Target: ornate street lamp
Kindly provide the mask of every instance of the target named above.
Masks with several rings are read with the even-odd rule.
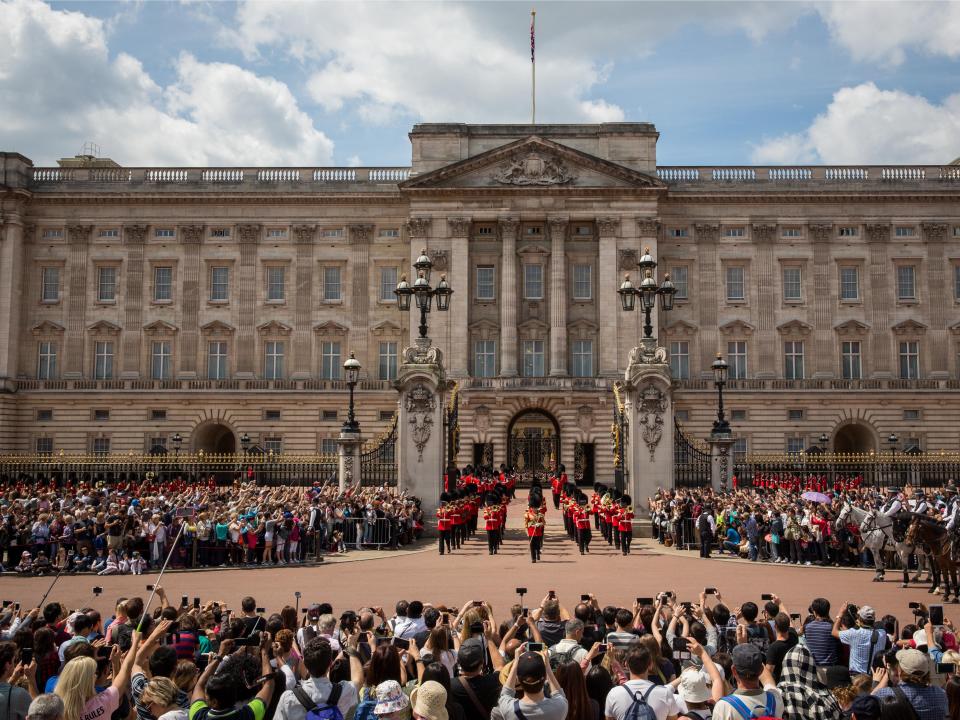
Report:
[[[899,439],[895,433],[892,433],[888,436],[887,441],[890,445],[891,455],[891,474],[895,482],[898,478],[899,473],[895,465],[896,463],[896,450]]]
[[[182,438],[179,433],[175,433],[171,439],[174,446],[175,452],[175,456],[179,456],[180,449],[182,444]]]
[[[353,433],[359,433],[359,424],[355,418],[354,391],[359,379],[361,365],[355,357],[352,351],[350,356],[343,365],[349,390],[349,399],[348,418],[342,426],[342,430]]]
[[[400,281],[394,291],[398,302],[398,308],[402,311],[411,311],[411,297],[415,299],[416,305],[420,312],[419,338],[427,338],[428,327],[426,317],[431,312],[434,296],[436,300],[436,310],[443,312],[449,311],[450,299],[454,291],[447,282],[443,274],[436,288],[430,287],[430,278],[433,264],[427,254],[427,250],[423,249],[413,266],[418,274],[412,286],[406,281],[406,276],[402,276]]]
[[[718,404],[717,419],[713,424],[713,433],[717,434],[726,433],[730,433],[730,427],[725,417],[723,402],[723,388],[727,382],[728,374],[728,365],[719,352],[711,366],[714,374],[714,379],[718,394]]]
[[[249,435],[245,432],[240,436],[240,442],[244,456],[245,458],[248,454],[251,440]]]
[[[644,339],[652,339],[652,325],[651,314],[656,305],[657,297],[660,297],[660,309],[666,313],[673,309],[674,299],[676,288],[670,279],[669,274],[665,275],[662,283],[658,284],[654,276],[655,269],[657,264],[650,253],[650,249],[646,248],[638,263],[642,278],[639,288],[633,285],[628,273],[618,291],[621,299],[622,309],[626,311],[634,311],[636,304],[636,297],[640,297],[642,308],[645,314],[644,329]]]

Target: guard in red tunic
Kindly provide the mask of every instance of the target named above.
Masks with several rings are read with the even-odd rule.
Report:
[[[527,511],[524,516],[524,524],[528,535],[530,546],[531,562],[536,563],[540,558],[543,538],[545,519],[542,510],[542,503],[543,499],[538,488],[532,488],[529,498]]]
[[[577,506],[574,516],[574,520],[576,527],[578,544],[581,556],[589,552],[589,545],[592,538],[590,524],[590,513],[588,508],[586,495],[580,494],[577,499]]]
[[[630,547],[632,539],[632,522],[634,518],[634,511],[632,506],[630,496],[624,495],[619,500],[620,510],[618,514],[618,524],[621,546],[623,555],[630,555]]]
[[[560,506],[562,489],[563,487],[560,476],[560,472],[554,472],[550,479],[550,483],[554,508],[559,510]]]
[[[461,535],[464,524],[463,507],[463,502],[458,491],[451,492],[450,512],[451,528],[451,543],[455,549],[459,549],[461,544]]]
[[[440,494],[440,506],[437,511],[439,542],[439,549],[440,555],[445,555],[445,550],[452,553],[451,534],[451,528],[452,526],[449,507],[450,497],[448,493],[445,492]]]
[[[486,496],[483,512],[484,523],[487,534],[488,546],[488,554],[492,555],[497,554],[498,547],[499,527],[499,505],[494,494],[491,493]]]

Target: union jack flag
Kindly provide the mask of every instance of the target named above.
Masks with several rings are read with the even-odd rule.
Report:
[[[531,11],[530,39],[531,63],[535,63],[535,11]]]

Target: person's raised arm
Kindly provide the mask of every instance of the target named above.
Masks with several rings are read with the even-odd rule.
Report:
[[[132,640],[130,649],[122,662],[119,670],[112,683],[112,687],[122,694],[126,692],[129,687],[132,669],[136,658],[141,638],[141,633],[135,629],[132,634]]]
[[[833,626],[831,631],[832,637],[839,639],[840,637],[840,629],[843,613],[841,612],[836,615]],[[845,609],[847,606],[845,602],[842,607]]]
[[[270,639],[270,635],[266,632],[261,632],[261,643],[259,648],[261,661],[261,675],[268,678],[263,685],[255,697],[262,701],[265,707],[269,705],[273,695],[274,685],[274,671],[271,665],[268,650]]]
[[[200,676],[193,690],[191,697],[191,704],[195,702],[205,700],[205,688],[210,677],[214,674],[222,659],[232,651],[234,647],[234,639],[225,639],[220,646],[220,653],[209,657],[207,665],[203,672]]]
[[[171,620],[160,621],[137,652],[134,661],[133,674],[141,673],[146,674],[145,668],[148,666],[149,659],[152,655],[159,645],[160,640],[165,634],[171,625]]]
[[[562,690],[550,664],[549,651],[545,647],[541,654],[543,656],[546,673],[546,679],[552,694],[562,693]]]
[[[704,671],[706,670],[711,680],[711,688],[712,698],[715,703],[723,697],[724,693],[724,683],[718,668],[708,653],[693,637],[688,638],[688,648],[691,653],[701,659]]]
[[[491,659],[491,663],[494,671],[497,672],[503,667],[503,659],[499,650],[494,641],[493,625],[491,621],[484,622],[484,636],[488,652]],[[455,635],[455,641],[458,639]]]
[[[353,633],[347,638],[344,652],[349,659],[350,668],[351,682],[358,691],[362,688],[364,680],[363,668],[358,650],[359,640],[359,629],[355,629]]]

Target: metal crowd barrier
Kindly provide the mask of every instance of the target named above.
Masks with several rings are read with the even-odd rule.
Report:
[[[391,528],[391,520],[387,518],[379,518],[371,522],[361,516],[342,519],[343,542],[348,550],[375,547],[379,548],[389,545],[393,538]],[[399,524],[393,532],[399,534]]]

